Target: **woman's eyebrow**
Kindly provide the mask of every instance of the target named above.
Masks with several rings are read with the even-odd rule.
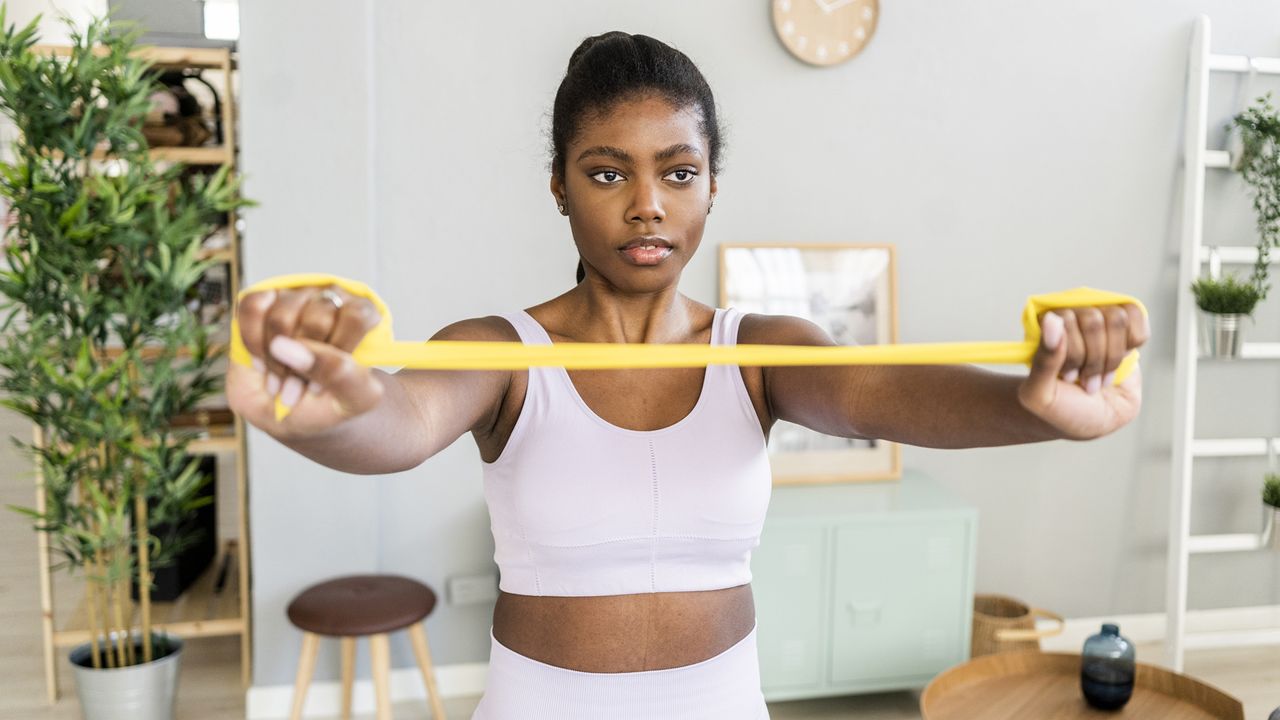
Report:
[[[585,149],[578,157],[578,161],[594,156],[606,157],[627,163],[633,162],[632,156],[624,150],[611,146],[596,146]],[[687,144],[679,143],[655,153],[654,159],[660,162],[681,154],[691,154],[697,156],[702,156],[700,151],[697,147]]]

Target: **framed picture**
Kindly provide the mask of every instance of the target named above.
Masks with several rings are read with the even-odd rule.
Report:
[[[720,307],[735,307],[744,313],[783,314],[806,318],[826,330],[836,342],[848,345],[893,344],[898,338],[895,246],[883,244],[789,244],[733,244],[720,246]],[[877,439],[854,439],[831,436],[780,419],[771,430],[768,445],[775,484],[883,481],[901,478],[901,445]]]

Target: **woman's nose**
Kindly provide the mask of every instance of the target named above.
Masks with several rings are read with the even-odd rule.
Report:
[[[665,213],[663,209],[658,186],[653,183],[637,182],[627,215],[629,221],[642,223],[651,222],[660,222],[665,219]]]

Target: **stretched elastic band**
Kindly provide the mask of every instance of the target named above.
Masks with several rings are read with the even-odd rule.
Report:
[[[408,342],[393,340],[391,313],[383,301],[365,284],[328,274],[298,274],[274,277],[243,289],[238,298],[256,292],[305,286],[335,285],[352,294],[373,301],[382,318],[351,353],[361,365],[446,370],[500,370],[543,366],[585,369],[696,367],[717,364],[752,366],[850,365],[855,364],[1031,364],[1040,342],[1040,315],[1048,310],[1077,307],[1135,304],[1147,316],[1145,305],[1130,296],[1086,287],[1030,297],[1023,311],[1024,341],[847,346],[729,345],[622,343],[556,343],[549,345],[527,345],[515,342],[434,341]],[[252,358],[241,340],[237,320],[232,316],[230,360],[249,367]],[[1138,362],[1139,352],[1133,349],[1116,369],[1114,383],[1123,383]],[[282,419],[289,411],[277,400],[276,417]]]

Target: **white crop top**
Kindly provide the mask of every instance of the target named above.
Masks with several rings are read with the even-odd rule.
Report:
[[[738,366],[709,365],[697,404],[687,416],[670,426],[649,432],[617,427],[595,414],[577,393],[564,367],[531,367],[523,408],[501,455],[492,463],[483,463],[483,479],[502,591],[524,595],[587,596],[722,589],[751,582],[749,558],[759,539],[771,492],[771,473],[764,436]],[[711,344],[735,344],[741,313],[732,308],[715,310]],[[525,344],[551,344],[548,334],[527,312],[502,314],[512,324]]]

